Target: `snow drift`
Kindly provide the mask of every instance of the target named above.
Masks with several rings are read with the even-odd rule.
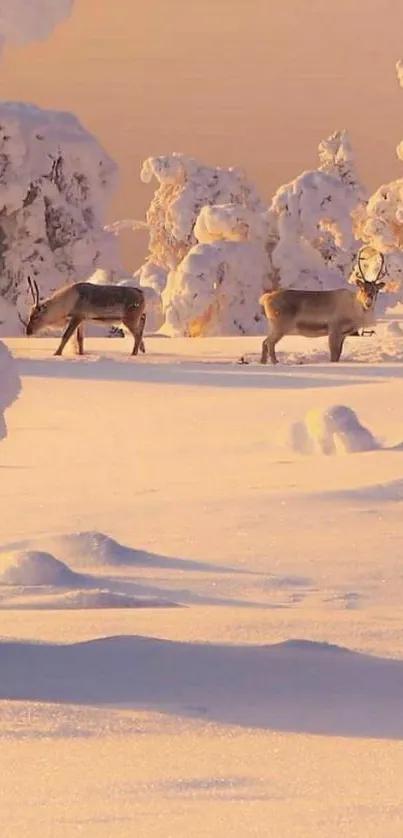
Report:
[[[0,584],[5,585],[35,587],[47,586],[58,587],[76,587],[80,577],[65,564],[46,552],[28,550],[22,551],[0,553]]]
[[[117,180],[117,168],[108,155],[72,114],[43,110],[33,105],[17,103],[2,103],[0,107],[0,326],[2,333],[13,334],[21,332],[21,323],[31,302],[26,281],[29,274],[37,279],[44,296],[66,282],[84,280],[98,267],[115,268],[120,264],[116,237],[104,228],[107,205]]]
[[[354,410],[344,405],[334,405],[324,410],[318,409],[312,409],[306,415],[304,421],[293,423],[288,432],[288,443],[294,451],[304,454],[318,454],[333,455],[343,453],[348,454],[377,450],[380,446],[369,430],[361,424]]]

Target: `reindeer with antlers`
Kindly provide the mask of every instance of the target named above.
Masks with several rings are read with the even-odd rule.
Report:
[[[28,283],[34,301],[26,325],[26,335],[34,335],[46,328],[58,327],[67,325],[55,354],[60,357],[66,344],[75,333],[77,354],[83,354],[84,346],[83,324],[88,321],[113,324],[122,323],[132,334],[135,340],[131,355],[137,355],[139,350],[145,353],[143,335],[146,317],[144,293],[141,289],[128,286],[108,285],[98,285],[88,282],[73,283],[57,290],[48,298],[41,301],[37,282],[28,277]]]
[[[266,292],[260,299],[260,303],[263,307],[269,324],[269,335],[262,343],[261,363],[266,364],[269,356],[272,364],[277,364],[275,347],[282,337],[289,335],[299,335],[309,337],[328,336],[331,362],[338,362],[341,355],[344,341],[347,336],[358,335],[358,331],[375,323],[375,304],[379,291],[386,285],[380,278],[386,273],[384,256],[380,253],[381,263],[376,279],[372,280],[366,278],[362,268],[363,248],[358,252],[356,282],[357,291],[350,291],[347,287],[328,291],[304,291],[288,289]]]

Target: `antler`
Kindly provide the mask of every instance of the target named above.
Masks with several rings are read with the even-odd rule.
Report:
[[[36,279],[32,280],[30,276],[28,276],[28,285],[32,295],[34,304],[36,307],[39,303],[40,293],[39,294],[39,289]]]
[[[367,281],[362,269],[361,262],[363,250],[366,248],[361,248],[358,253],[357,256],[357,270],[358,268],[360,278],[364,281]]]
[[[380,259],[381,257],[381,262],[379,270],[374,282],[376,284],[380,281],[381,277],[385,275],[387,271],[385,264],[385,258],[383,254],[379,253]]]
[[[361,279],[366,282],[372,282],[376,284],[380,281],[381,277],[387,273],[385,265],[385,259],[384,254],[379,252],[378,255],[380,256],[381,262],[379,270],[375,279],[371,280],[367,279],[363,271],[361,261],[363,257],[363,252],[367,249],[364,245],[359,251],[357,255],[357,268]]]

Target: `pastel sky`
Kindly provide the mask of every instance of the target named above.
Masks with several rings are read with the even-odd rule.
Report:
[[[358,154],[361,174],[371,188],[402,173],[394,151],[403,134],[403,93],[396,82],[395,65],[402,52],[403,5],[393,0],[340,0],[336,3],[315,0],[149,0],[76,0],[72,17],[55,30],[50,40],[23,48],[6,48],[0,78],[0,98],[31,100],[42,106],[74,111],[121,165],[122,181],[111,210],[111,219],[143,215],[151,190],[139,182],[141,160],[150,155],[182,150],[213,164],[243,166],[268,200],[277,186],[315,164],[318,141],[334,130],[347,127]],[[134,269],[138,260],[135,239],[128,233],[124,241],[126,263]]]

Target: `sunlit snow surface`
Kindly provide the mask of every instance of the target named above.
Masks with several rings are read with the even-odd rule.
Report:
[[[299,838],[340,838],[340,829],[357,838],[401,838],[401,779],[403,768],[403,668],[401,644],[401,506],[403,500],[401,394],[402,347],[399,320],[381,323],[372,338],[347,338],[341,363],[329,364],[326,339],[287,338],[279,344],[277,368],[259,365],[261,337],[174,339],[146,336],[146,356],[129,358],[130,340],[87,339],[87,356],[52,358],[56,338],[16,338],[9,341],[24,385],[20,397],[6,410],[10,433],[0,446],[0,732],[3,768],[0,796],[5,834],[127,838],[133,834],[164,838],[217,838],[217,834],[239,838],[269,834]],[[279,450],[277,433],[314,414],[313,429],[342,428],[341,406],[349,429],[368,429],[378,446],[355,454],[303,456],[290,445]]]

